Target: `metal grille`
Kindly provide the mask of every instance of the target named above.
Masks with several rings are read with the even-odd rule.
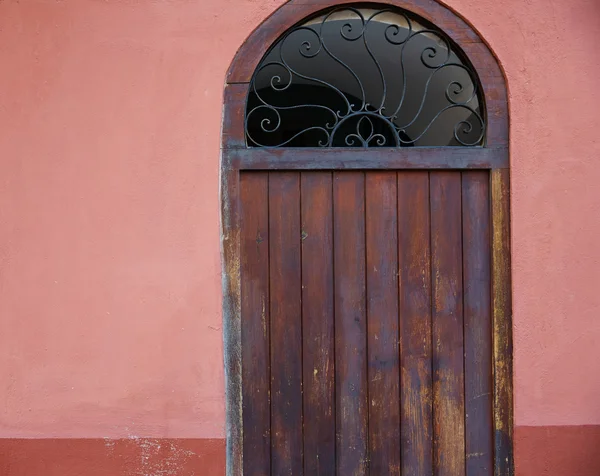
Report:
[[[483,145],[486,128],[483,112],[483,100],[477,76],[472,67],[443,32],[403,10],[339,7],[290,30],[276,43],[262,60],[251,81],[245,123],[248,147],[371,147],[446,146],[478,146]]]

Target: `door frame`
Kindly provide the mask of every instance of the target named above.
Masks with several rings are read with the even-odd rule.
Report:
[[[326,8],[359,2],[348,0],[290,0],[278,9],[251,34],[240,48],[229,69],[225,85],[220,170],[221,228],[224,352],[226,392],[227,476],[242,476],[242,402],[240,256],[240,219],[239,180],[241,171],[262,170],[334,170],[481,169],[490,171],[492,283],[493,373],[494,476],[509,476],[514,474],[513,450],[512,312],[510,225],[509,120],[505,78],[493,54],[475,30],[463,19],[435,0],[386,0],[385,4],[402,8],[424,18],[438,27],[459,46],[469,59],[478,75],[483,89],[487,122],[486,144],[482,147],[437,147],[360,149],[344,148],[287,148],[273,149],[247,148],[245,136],[245,108],[251,79],[256,68],[269,47],[286,31],[306,18]]]

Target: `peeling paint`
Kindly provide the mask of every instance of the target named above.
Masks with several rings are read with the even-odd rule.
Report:
[[[140,466],[134,469],[126,476],[178,476],[181,467],[186,464],[189,460],[197,455],[192,451],[175,446],[172,442],[161,440],[155,439],[141,438],[137,436],[130,436],[129,439],[137,445],[141,449]]]

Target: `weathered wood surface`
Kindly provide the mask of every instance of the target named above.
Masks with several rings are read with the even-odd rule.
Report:
[[[248,93],[248,85],[244,84],[229,84],[225,86],[224,99],[225,106],[224,111],[222,131],[222,148],[246,148],[245,120],[246,104]]]
[[[271,344],[270,348],[271,376],[271,474],[296,476],[303,474],[302,395],[302,330],[301,299],[301,240],[300,217],[300,174],[296,172],[279,172],[269,174],[269,221],[270,329]]]
[[[506,87],[502,72],[490,51],[473,29],[454,13],[434,0],[390,0],[390,4],[405,8],[433,22],[453,39],[471,61],[480,78],[485,98],[488,127],[485,148],[458,148],[454,152],[412,148],[390,151],[386,150],[352,151],[303,151],[291,150],[274,152],[257,149],[245,150],[244,113],[248,84],[257,65],[269,46],[289,28],[314,13],[333,4],[332,0],[293,0],[284,5],[251,35],[239,51],[229,71],[225,96],[221,175],[222,217],[225,356],[227,384],[228,476],[242,474],[242,448],[246,448],[249,423],[243,423],[242,418],[247,381],[242,364],[244,349],[242,334],[246,316],[257,315],[252,309],[243,311],[240,285],[240,267],[244,266],[244,251],[238,204],[245,201],[238,185],[239,171],[243,169],[266,170],[319,170],[416,168],[427,169],[491,169],[492,275],[493,388],[494,464],[496,476],[513,475],[512,436],[512,367],[510,249],[510,213],[508,159],[508,111]],[[432,331],[422,320],[427,313],[424,303],[431,290],[425,287],[426,278],[405,270],[400,264],[400,329],[402,370],[401,375],[401,461],[403,474],[432,474],[427,456],[432,450],[433,434],[430,427],[432,394],[428,383],[427,350]],[[398,257],[400,262],[420,266],[430,259],[428,243],[417,244],[401,232],[403,222],[417,226],[430,226],[422,221],[428,218],[419,211],[405,214],[406,205],[402,204],[402,187],[398,189]],[[465,365],[467,380],[473,377],[473,356],[469,354],[469,333],[463,344],[467,353]],[[469,316],[470,297],[465,298],[465,320],[473,319],[474,314]],[[463,265],[466,291],[469,285],[469,263]],[[440,415],[456,414],[455,402]],[[365,447],[358,445],[359,458],[366,459]],[[469,474],[473,459],[468,452],[466,469]],[[249,449],[244,449],[244,463],[250,462]],[[414,291],[409,299],[404,297],[410,285]],[[426,438],[423,444],[415,445],[415,438]],[[437,432],[442,429],[435,411]],[[472,403],[467,395],[466,412]],[[422,419],[423,425],[417,429],[417,419]],[[426,393],[417,400],[415,396],[421,391]],[[438,378],[438,398],[442,387]],[[364,398],[360,387],[358,399]],[[364,417],[364,413],[358,413],[358,420]],[[434,440],[440,444],[439,433]],[[439,359],[434,363],[439,370]],[[435,455],[441,455],[436,446]],[[409,401],[414,407],[406,408]],[[419,279],[424,280],[420,289]]]
[[[273,148],[269,149],[251,148],[233,148],[223,150],[223,156],[227,164],[243,170],[344,170],[437,169],[487,169],[505,168],[508,164],[508,152],[506,148],[491,149],[479,147],[462,148],[458,147],[424,148],[385,148],[369,149],[368,155],[362,148],[333,148],[328,150],[309,148]]]
[[[335,317],[335,376],[336,390],[337,474],[359,476],[368,474],[367,448],[368,442],[367,336],[365,289],[365,213],[364,206],[365,178],[363,172],[335,172],[333,178],[334,233]]]
[[[433,474],[433,447],[432,394],[431,285],[430,219],[429,200],[429,172],[398,172],[398,234],[399,258],[401,366],[401,447],[402,475],[420,476]]]
[[[221,172],[220,194],[221,198],[221,239],[222,261],[223,319],[224,349],[224,366],[226,385],[226,429],[228,437],[226,442],[227,462],[227,475],[243,474],[243,395],[242,380],[241,293],[240,262],[241,258],[240,191],[239,184],[240,176],[239,171],[224,166]]]
[[[466,476],[475,476],[493,473],[492,374],[491,273],[490,224],[490,211],[489,172],[463,172],[462,185],[463,257],[464,307],[465,385],[465,426]]]
[[[368,419],[369,429],[368,434],[370,471],[370,475],[400,475],[400,414],[398,308],[398,298],[397,193],[397,174],[391,170],[386,172],[373,172],[366,174],[365,212],[366,228],[366,274],[368,338],[368,396],[369,406]]]
[[[460,476],[465,474],[464,427],[463,316],[462,289],[461,176],[456,172],[431,172],[430,179],[431,234],[432,272],[432,297],[433,381],[434,431],[434,474],[441,476]]]
[[[333,242],[333,209],[332,172],[303,172],[301,176],[302,254],[302,307],[303,361],[304,463],[305,475],[335,475],[335,389],[334,372],[335,360],[334,337]]]
[[[492,352],[492,346],[509,346],[510,340],[499,339],[496,319],[508,303],[492,293],[506,289],[492,269],[494,261],[506,256],[505,214],[497,224],[494,206],[502,205],[508,185],[506,175],[491,176],[487,171],[315,171],[307,172],[244,172],[241,176],[241,289],[243,382],[244,474],[473,475],[511,474],[510,432],[495,430],[499,423],[510,429],[512,414],[493,410],[494,398],[510,398],[503,388],[493,387],[492,366],[508,378],[511,375]],[[498,448],[508,460],[499,461]]]
[[[241,227],[241,312],[243,319],[241,330],[242,338],[242,378],[244,383],[243,402],[243,418],[244,432],[243,453],[244,475],[259,476],[270,473],[271,444],[270,435],[270,347],[269,329],[270,325],[269,312],[270,301],[269,292],[269,244],[268,173],[251,173],[242,175],[240,179],[240,198],[242,206]]]
[[[495,474],[505,476],[514,475],[514,467],[512,443],[513,437],[512,363],[512,340],[511,335],[512,318],[510,232],[510,202],[509,169],[491,171],[492,231],[492,301],[494,348],[494,419],[495,435],[494,440],[495,452]]]

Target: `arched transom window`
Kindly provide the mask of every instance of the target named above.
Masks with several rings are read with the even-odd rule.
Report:
[[[248,147],[385,147],[434,146],[480,146],[484,144],[486,129],[483,98],[476,73],[462,52],[441,30],[401,8],[361,8],[344,6],[334,8],[289,30],[275,43],[262,60],[251,81],[246,110],[246,139]]]

